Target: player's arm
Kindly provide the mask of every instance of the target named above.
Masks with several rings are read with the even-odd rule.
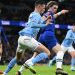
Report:
[[[35,28],[44,27],[45,25],[46,24],[42,24],[42,25],[38,23],[41,22],[41,16],[35,14],[31,14],[29,17],[28,23],[27,23],[29,27]]]
[[[55,18],[59,17],[60,15],[65,14],[69,12],[69,10],[61,10],[61,11],[55,14],[54,15]]]
[[[42,28],[47,26],[48,25],[53,24],[49,22],[51,21],[47,21],[46,24],[41,24],[43,23],[39,24],[32,22],[31,25],[32,28]]]
[[[46,26],[46,24],[38,24],[34,22],[32,22],[28,24],[32,25],[31,26],[31,28],[42,28]]]
[[[29,23],[32,28],[42,28],[49,24],[50,24],[50,18],[49,20],[50,16],[45,19],[43,19],[43,22],[39,24],[38,23],[40,19],[38,16],[33,18],[36,18],[34,19]],[[46,23],[45,24],[45,22],[46,22]]]
[[[44,22],[41,22],[45,24],[49,19],[51,24],[52,20],[52,16],[50,15],[46,17],[44,16],[42,16],[42,21]]]

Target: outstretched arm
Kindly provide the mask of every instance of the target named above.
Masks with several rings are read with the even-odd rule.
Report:
[[[38,24],[34,22],[30,22],[32,28],[41,28],[53,23],[50,22],[52,22],[52,18],[53,17],[49,16],[47,18],[44,16],[43,15],[42,20],[43,20],[41,24]]]
[[[60,15],[65,14],[69,12],[69,10],[61,10],[61,11],[55,14],[54,15],[55,18],[59,17]]]

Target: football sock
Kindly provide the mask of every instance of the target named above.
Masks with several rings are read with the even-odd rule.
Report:
[[[59,51],[57,54],[56,58],[56,62],[57,68],[62,68],[63,57],[64,55],[63,51]]]
[[[32,58],[32,63],[34,64],[44,59],[48,58],[48,55],[47,54],[43,52],[43,53],[38,54],[33,60]]]
[[[71,67],[74,67],[75,62],[75,58],[71,58]]]
[[[9,63],[5,71],[3,72],[6,74],[12,69],[17,62],[16,60],[17,60],[15,56]]]

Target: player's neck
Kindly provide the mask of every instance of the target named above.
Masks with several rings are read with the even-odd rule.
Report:
[[[40,11],[39,10],[35,8],[35,10],[34,11],[40,14]]]

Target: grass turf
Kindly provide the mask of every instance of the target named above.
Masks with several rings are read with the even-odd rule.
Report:
[[[37,73],[36,75],[55,75],[56,67],[55,65],[54,65],[50,67],[49,67],[46,65],[35,65],[34,68],[36,69]],[[67,71],[69,75],[75,75],[75,71],[71,71],[70,68],[70,66],[68,65],[64,65],[63,68],[66,72]],[[20,70],[18,69],[22,66],[19,65],[16,65],[8,74],[9,75],[13,75],[18,71],[16,70]],[[27,69],[26,71],[25,69],[22,75],[35,75],[33,74]],[[4,70],[3,71],[6,69],[7,65],[0,65],[0,70]]]

